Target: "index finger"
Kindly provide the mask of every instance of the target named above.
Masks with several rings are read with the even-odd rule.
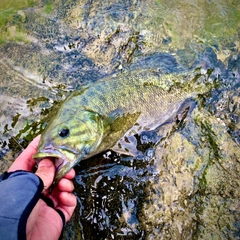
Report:
[[[33,171],[32,170],[36,163],[34,159],[32,157],[37,151],[37,147],[41,137],[40,135],[33,139],[33,140],[28,146],[16,159],[10,167],[8,171],[9,172],[19,170]]]

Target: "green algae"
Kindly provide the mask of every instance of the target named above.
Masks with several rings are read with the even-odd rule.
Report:
[[[0,2],[0,44],[2,44],[10,40],[21,42],[29,43],[30,41],[26,36],[26,32],[24,26],[23,28],[23,24],[25,20],[24,13],[20,11],[21,12],[18,12],[19,10],[30,7],[34,6],[35,2],[35,0],[23,0],[13,1],[15,0],[8,1],[4,0]],[[15,22],[16,15],[18,20],[16,21]]]
[[[45,6],[44,11],[48,14],[50,14],[51,13],[53,8],[52,4],[53,3],[48,1]]]
[[[240,15],[240,7],[238,2],[214,1],[209,2],[183,1],[177,3],[173,1],[156,0],[155,2],[157,7],[156,10],[160,13],[159,16],[167,16],[159,20],[158,14],[152,16],[156,16],[156,23],[160,24],[166,24],[168,29],[170,29],[170,35],[172,40],[172,44],[177,44],[176,47],[180,48],[180,38],[184,37],[186,42],[187,38],[192,39],[192,36],[196,36],[196,41],[201,41],[207,44],[213,45],[222,41],[226,41],[231,42],[235,37],[239,27]],[[171,21],[174,17],[177,18],[177,21]],[[183,35],[183,31],[189,32]],[[194,18],[192,17],[194,14]]]
[[[227,132],[225,124],[221,120],[214,117],[205,112],[195,109],[192,114],[194,121],[190,120],[185,126],[190,132],[200,136],[201,141],[194,141],[195,136],[192,134],[192,144],[189,140],[189,136],[176,132],[169,138],[159,144],[157,148],[155,163],[159,171],[159,178],[149,185],[149,192],[147,200],[144,204],[141,217],[147,232],[147,239],[220,239],[234,239],[238,231],[236,223],[239,219],[239,210],[237,210],[240,186],[238,182],[240,149]]]

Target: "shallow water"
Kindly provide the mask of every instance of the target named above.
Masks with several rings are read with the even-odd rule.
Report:
[[[189,72],[201,67],[202,74],[206,76],[211,72],[211,77],[206,79],[206,83],[215,77],[220,83],[219,88],[196,98],[196,107],[184,119],[167,124],[153,132],[148,132],[136,137],[138,149],[143,153],[135,158],[122,156],[109,151],[81,163],[76,167],[75,192],[78,198],[78,205],[72,220],[67,224],[63,239],[240,239],[240,189],[239,184],[240,162],[240,94],[240,69],[239,40],[240,6],[238,1],[180,1],[127,1],[51,1],[19,1],[17,5],[12,1],[1,1],[0,6],[0,82],[1,86],[0,91],[0,119],[1,171],[5,170],[32,138],[41,132],[59,105],[71,91],[82,86],[93,83],[103,76],[126,70],[146,69],[158,71],[162,73]],[[161,141],[156,144],[157,136],[161,136]]]

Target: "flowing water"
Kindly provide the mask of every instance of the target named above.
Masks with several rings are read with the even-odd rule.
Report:
[[[66,226],[63,239],[240,239],[240,93],[240,1],[227,1],[223,0],[203,1],[187,0],[181,1],[165,0],[77,0],[56,1],[32,0],[0,0],[0,143],[1,173],[5,170],[33,137],[41,133],[47,123],[54,115],[59,105],[71,91],[99,80],[103,76],[130,70],[147,69],[163,73],[191,72],[199,68],[207,83],[215,79],[220,83],[219,87],[195,99],[195,106],[185,117],[176,116],[176,120],[166,124],[155,130],[135,136],[137,148],[142,154],[137,157],[128,157],[109,151],[82,162],[75,167],[76,177],[74,181],[78,204],[73,217]],[[166,79],[165,88],[170,83]]]

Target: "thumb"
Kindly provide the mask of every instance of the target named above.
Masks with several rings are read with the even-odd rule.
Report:
[[[56,171],[54,163],[49,159],[44,159],[38,164],[38,168],[36,172],[34,173],[42,179],[44,186],[44,190],[46,190],[51,186],[55,175],[55,171]]]

